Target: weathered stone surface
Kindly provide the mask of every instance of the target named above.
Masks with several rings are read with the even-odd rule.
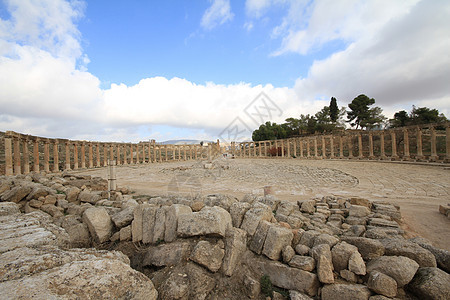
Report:
[[[9,202],[0,202],[0,216],[11,215],[20,213],[19,205],[15,204],[17,203]]]
[[[278,206],[276,213],[277,215],[280,214],[287,216],[289,216],[294,210],[298,210],[299,208],[297,203],[289,201],[281,201]]]
[[[154,229],[156,213],[158,207],[153,205],[144,205],[142,208],[142,241],[144,244],[153,243]]]
[[[368,207],[364,206],[356,205],[351,205],[351,207],[349,209],[349,216],[358,217],[363,217],[367,216],[371,213]]]
[[[289,296],[291,300],[312,300],[312,298],[304,294],[294,290],[290,290],[289,292]]]
[[[335,271],[339,272],[344,269],[348,269],[348,262],[352,254],[358,252],[358,248],[356,246],[349,244],[345,242],[339,242],[341,243],[335,245],[331,250],[334,269]]]
[[[212,272],[216,272],[220,269],[225,252],[218,244],[213,245],[207,241],[199,241],[195,247],[190,257],[191,260],[207,268]]]
[[[56,218],[64,216],[63,212],[54,205],[52,204],[43,204],[40,209],[45,212],[49,214],[53,217]]]
[[[322,295],[321,300],[335,300],[338,296],[340,300],[341,299],[364,300],[368,300],[371,294],[369,290],[366,286],[358,284],[332,284],[326,285],[322,288]]]
[[[105,208],[101,207],[93,207],[95,208],[90,208],[85,211],[83,215],[83,221],[88,227],[91,235],[96,243],[102,243],[108,241],[112,233],[113,225],[111,218]]]
[[[447,273],[437,268],[429,267],[423,267],[418,270],[413,279],[408,286],[408,289],[421,299],[425,299],[442,300],[449,299],[450,291],[450,275]]]
[[[362,198],[360,198],[354,197],[350,199],[350,204],[355,205],[364,206],[370,208],[371,208],[372,204],[369,200]]]
[[[300,244],[302,244],[307,246],[310,248],[312,248],[314,246],[314,242],[315,238],[321,234],[321,233],[315,230],[309,230],[304,232],[300,240]]]
[[[300,269],[306,271],[310,272],[313,271],[316,266],[316,263],[313,257],[307,256],[294,255],[290,261],[289,260],[289,265],[292,267]]]
[[[230,214],[222,208],[218,207],[204,207],[200,212],[196,212],[187,214],[183,214],[179,216],[178,221],[177,235],[183,237],[195,236],[202,235],[208,235],[219,236],[224,237],[226,233],[227,229],[232,227],[232,223]]]
[[[172,272],[168,277],[163,283],[159,290],[160,292],[160,299],[188,299],[189,293],[189,280],[186,274],[176,272]]]
[[[223,259],[222,268],[223,273],[228,276],[232,276],[235,269],[242,256],[246,249],[246,232],[241,229],[232,227],[226,232],[225,243],[225,254]]]
[[[178,219],[179,215],[188,213],[192,213],[192,210],[190,206],[179,204],[173,204],[167,208],[165,222],[165,231],[164,240],[167,242],[171,242],[175,240],[177,235],[176,236],[176,232],[178,224]]]
[[[158,242],[164,241],[165,235],[165,229],[166,212],[168,208],[167,206],[161,206],[156,210],[155,219],[153,230],[153,243],[160,243]]]
[[[315,200],[307,200],[302,202],[301,203],[300,210],[303,212],[311,214],[315,212],[315,204],[316,204]]]
[[[30,186],[25,186],[19,185],[3,193],[1,197],[1,200],[7,202],[12,202],[17,203],[19,202],[26,197],[31,192],[33,188]]]
[[[232,223],[233,227],[237,227],[237,228],[241,227],[241,224],[243,220],[244,216],[247,211],[251,206],[251,204],[246,202],[236,202],[231,205],[230,210],[230,214],[232,219]]]
[[[203,300],[207,298],[209,293],[213,290],[216,284],[215,280],[211,273],[199,266],[194,263],[187,263],[186,267],[186,271],[188,279],[189,279],[190,299],[196,299]]]
[[[113,222],[117,228],[121,228],[130,225],[134,217],[134,207],[128,207],[124,209],[113,215],[111,218]]]
[[[284,247],[291,244],[293,238],[293,234],[291,230],[286,228],[275,225],[271,225],[268,230],[263,249],[262,253],[272,260],[279,260],[281,256],[281,252]]]
[[[164,266],[174,266],[182,262],[187,260],[191,252],[191,246],[188,242],[184,241],[177,241],[172,243],[166,244],[162,244],[155,247],[149,247],[144,257],[143,262],[143,266],[155,266],[159,267]]]
[[[393,205],[391,204],[385,204],[381,203],[373,202],[373,208],[376,212],[390,217],[395,220],[399,220],[401,219],[401,215],[399,209]]]
[[[132,223],[132,240],[133,242],[137,242],[142,241],[143,237],[143,211],[144,207],[148,206],[148,204],[143,204],[135,207],[133,214],[134,215]]]
[[[354,252],[350,257],[348,263],[348,269],[358,275],[365,275],[366,273],[366,266],[364,261],[361,256],[359,252]]]
[[[327,244],[321,244],[316,246],[311,249],[312,257],[316,260],[317,264],[316,266],[317,274],[319,281],[323,283],[333,283],[334,281],[332,257],[329,245]]]
[[[119,233],[119,237],[120,241],[128,241],[132,239],[132,233],[131,224],[120,229]]]
[[[385,255],[404,256],[410,258],[414,260],[418,263],[420,267],[436,267],[437,265],[435,257],[431,252],[423,248],[417,244],[403,239],[383,239],[381,241],[385,248]]]
[[[79,193],[78,198],[79,201],[88,203],[93,204],[94,204],[101,199],[100,194],[100,192],[92,192],[88,190],[84,190]]]
[[[367,283],[368,288],[373,291],[379,294],[389,297],[395,297],[397,294],[397,283],[394,279],[389,276],[377,271],[374,271],[370,273]]]
[[[429,241],[424,238],[416,237],[411,239],[410,240],[410,241],[415,243],[422,247],[423,248],[429,250],[435,257],[437,264],[438,267],[448,273],[450,273],[450,251],[442,249],[437,248],[432,245],[430,241]]]
[[[393,228],[399,228],[399,224],[397,222],[388,220],[381,218],[369,218],[368,220],[368,224],[372,226],[384,227]]]
[[[339,273],[342,278],[349,282],[356,283],[358,280],[358,278],[356,274],[346,269],[344,269],[339,272]]]
[[[382,243],[378,240],[371,239],[362,237],[343,237],[340,239],[357,247],[362,257],[366,260],[375,258],[384,255],[385,251],[385,249]]]
[[[322,244],[328,244],[330,247],[331,248],[339,242],[339,239],[331,235],[325,233],[319,235],[314,238],[313,247]]]
[[[247,275],[246,275],[243,280],[243,282],[247,296],[251,299],[257,299],[260,294],[260,282],[254,279]]]
[[[295,249],[296,253],[300,255],[307,255],[309,253],[310,249],[311,248],[307,246],[302,244],[297,244],[294,249]]]
[[[85,247],[89,247],[91,244],[90,236],[88,227],[86,224],[82,223],[78,223],[73,225],[66,228],[65,228],[69,236],[70,240],[70,245],[73,247],[79,247],[77,248]]]
[[[258,254],[261,254],[266,239],[267,233],[272,223],[268,222],[269,221],[261,220],[253,236],[251,237],[249,245],[249,249]]]
[[[79,188],[71,186],[72,187],[68,187],[65,189],[66,197],[67,201],[72,202],[76,202],[78,199],[79,194],[81,190]]]
[[[264,220],[269,221],[272,219],[273,215],[272,211],[270,207],[264,204],[257,202],[245,213],[244,218],[240,227],[245,230],[250,236],[254,235],[257,228],[260,222]]]
[[[316,274],[305,271],[295,268],[288,267],[288,266],[279,262],[265,259],[265,258],[256,256],[252,254],[250,259],[247,262],[249,267],[261,276],[267,273],[273,285],[290,290],[295,290],[306,293],[310,296],[316,296],[319,285],[319,282]]]
[[[411,281],[419,266],[415,261],[409,258],[401,256],[383,256],[374,259],[367,263],[367,273],[371,274],[370,273],[374,271],[378,271],[391,277],[396,281],[399,288],[403,287]]]
[[[295,254],[295,250],[290,245],[286,245],[282,250],[282,254],[283,262],[287,263],[293,258]]]
[[[49,188],[44,186],[38,185],[39,186],[35,186],[25,199],[28,201],[34,199],[39,199],[39,197],[44,197],[52,193],[52,190]]]

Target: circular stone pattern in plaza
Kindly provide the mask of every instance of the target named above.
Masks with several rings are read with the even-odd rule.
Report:
[[[182,195],[204,195],[221,193],[231,195],[241,199],[247,194],[252,193],[262,195],[265,186],[269,186],[278,199],[295,201],[330,195],[349,197],[356,196],[374,200],[389,201],[400,206],[405,228],[413,235],[418,234],[432,241],[436,246],[450,250],[450,220],[440,214],[437,208],[450,202],[450,171],[442,166],[421,165],[406,163],[348,160],[267,159],[218,159],[211,163],[204,161],[187,161],[121,166],[117,166],[117,185],[126,186],[140,194],[145,194],[154,196],[180,193]],[[107,168],[92,169],[75,172],[107,178]]]

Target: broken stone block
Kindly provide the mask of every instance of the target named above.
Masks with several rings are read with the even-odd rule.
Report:
[[[179,215],[188,213],[192,213],[192,211],[190,207],[186,205],[178,204],[173,204],[167,208],[165,222],[165,235],[164,240],[167,242],[171,242],[176,239],[176,232],[178,224],[178,219]]]
[[[373,291],[377,293],[391,298],[396,296],[397,294],[397,283],[394,279],[389,276],[377,271],[374,271],[370,273],[367,283],[368,288]]]
[[[227,231],[225,239],[225,254],[223,260],[222,269],[224,274],[228,276],[232,276],[235,269],[238,263],[241,258],[241,255],[245,252],[246,248],[246,232],[241,229],[232,227]]]
[[[207,268],[212,272],[216,272],[220,269],[225,252],[218,244],[213,245],[206,241],[199,241],[195,247],[190,257],[191,260]]]
[[[260,222],[264,220],[269,221],[272,219],[273,215],[272,211],[270,207],[264,204],[257,202],[245,213],[244,218],[240,227],[245,230],[249,234],[247,235],[253,236]]]
[[[231,215],[223,208],[215,206],[217,207],[205,207],[199,212],[185,214],[179,215],[178,221],[177,236],[186,237],[204,235],[217,236],[224,237],[228,228],[232,227]]]
[[[108,241],[112,233],[113,225],[111,218],[105,208],[101,207],[95,207],[89,208],[83,213],[83,221],[88,227],[91,235],[96,243],[102,243]]]
[[[286,228],[275,225],[271,225],[267,233],[262,253],[272,260],[279,260],[281,256],[281,252],[284,247],[291,244],[293,238],[293,234],[291,230]]]

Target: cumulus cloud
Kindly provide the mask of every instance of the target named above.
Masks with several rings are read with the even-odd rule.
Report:
[[[205,30],[210,30],[214,28],[219,25],[221,25],[233,19],[234,15],[231,11],[230,0],[211,0],[212,4],[207,9],[203,15],[201,21],[201,25]]]

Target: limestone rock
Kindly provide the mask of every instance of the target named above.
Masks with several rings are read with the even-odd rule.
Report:
[[[272,223],[268,222],[269,221],[261,220],[253,236],[251,237],[249,245],[249,249],[256,253],[257,254],[261,254],[267,235],[269,229]]]
[[[257,202],[245,213],[244,218],[240,227],[245,230],[249,234],[247,235],[253,236],[260,222],[264,220],[269,221],[272,219],[273,215],[272,211],[270,207],[264,204]]]
[[[333,283],[334,281],[332,257],[329,245],[327,244],[321,244],[316,246],[311,249],[312,257],[316,260],[317,264],[316,266],[318,278],[320,282],[325,283]]]
[[[414,276],[419,266],[415,261],[409,258],[401,256],[383,256],[374,259],[367,263],[367,273],[371,273],[373,271],[378,271],[391,277],[397,282],[397,286],[400,288],[404,286],[410,282]]]
[[[66,196],[67,201],[72,202],[76,202],[78,199],[79,194],[81,190],[79,188],[72,186],[71,187],[67,187],[65,190]]]
[[[142,241],[144,244],[153,243],[154,231],[156,213],[158,209],[158,207],[153,205],[148,205],[146,204],[142,206],[142,217],[141,221],[142,225]]]
[[[242,256],[246,249],[246,232],[241,229],[232,227],[227,231],[225,239],[225,254],[223,259],[222,268],[224,274],[228,276],[232,276],[235,269]]]
[[[295,250],[290,245],[286,245],[282,250],[282,254],[283,262],[287,263],[293,258],[295,254]]]
[[[92,192],[88,190],[84,190],[79,193],[78,198],[79,201],[88,203],[93,204],[94,204],[99,200],[101,199],[100,194],[99,192]]]
[[[206,207],[199,212],[197,212],[186,214],[179,215],[178,222],[177,235],[179,236],[186,237],[202,235],[208,235],[224,237],[226,233],[227,229],[232,227],[232,223],[230,214],[222,208],[218,207]]]
[[[58,209],[55,205],[51,204],[43,204],[40,209],[45,212],[51,215],[52,217],[57,218],[64,216],[60,209]]]
[[[348,262],[352,254],[353,254],[358,252],[358,248],[356,246],[349,244],[345,242],[339,242],[341,243],[335,245],[331,250],[334,269],[338,272],[339,272],[344,269],[348,269]]]
[[[128,207],[124,209],[113,215],[111,218],[117,228],[121,228],[130,225],[134,217],[134,207]]]
[[[341,239],[344,241],[357,247],[362,257],[366,260],[375,258],[384,255],[385,251],[385,249],[383,245],[380,241],[372,239],[361,237],[342,237]]]
[[[190,257],[191,260],[207,268],[212,272],[216,272],[220,269],[225,252],[218,244],[212,245],[207,241],[199,241],[195,247]]]
[[[17,203],[21,201],[23,199],[28,196],[28,194],[34,189],[30,186],[25,186],[19,185],[3,193],[1,197],[1,200],[7,202],[12,202]]]
[[[389,276],[377,271],[374,271],[370,273],[367,284],[368,288],[377,293],[388,297],[395,297],[397,294],[397,283],[394,279]]]
[[[89,230],[87,225],[83,223],[79,223],[73,225],[66,228],[65,228],[69,236],[70,240],[70,245],[73,247],[79,248],[86,247],[90,247],[91,245]]]
[[[340,300],[341,299],[364,300],[368,300],[371,294],[369,290],[366,286],[358,284],[331,284],[329,285],[325,285],[322,289],[322,300],[335,300],[338,296]]]
[[[312,300],[312,298],[304,294],[294,290],[290,290],[289,292],[289,296],[291,300]]]
[[[414,260],[418,263],[420,267],[436,267],[437,265],[436,260],[433,254],[429,251],[423,248],[417,244],[403,239],[384,239],[380,242],[382,242],[385,248],[385,255],[404,256],[410,258]]]
[[[303,212],[307,213],[312,214],[315,212],[315,204],[316,204],[315,200],[306,200],[308,201],[303,201],[301,204],[300,210]]]
[[[178,219],[179,215],[188,213],[192,213],[192,209],[189,206],[180,204],[173,204],[167,208],[165,222],[165,231],[164,240],[167,242],[171,242],[175,240],[176,238],[176,234],[178,223]]]
[[[366,273],[366,266],[359,252],[354,252],[350,257],[348,263],[348,269],[354,273],[358,275],[365,275]]]
[[[164,266],[174,266],[182,262],[187,260],[190,254],[191,250],[191,246],[188,242],[182,241],[177,241],[172,243],[166,244],[162,244],[155,247],[149,247],[144,257],[142,262],[143,266],[155,266],[159,267]]]
[[[437,268],[429,267],[423,267],[418,270],[413,279],[408,286],[408,289],[421,299],[435,299],[440,300],[449,299],[450,291],[450,275],[447,273]]]
[[[153,231],[153,241],[151,241],[155,244],[164,241],[165,235],[165,228],[166,212],[168,208],[167,206],[160,206],[156,211],[154,224]]]
[[[119,233],[119,237],[120,241],[128,241],[132,239],[132,233],[131,224],[120,229]]]
[[[358,280],[358,278],[356,274],[346,269],[344,269],[339,272],[339,273],[342,278],[349,282],[356,283]]]
[[[277,215],[282,214],[282,215],[289,216],[294,210],[298,210],[298,208],[299,208],[297,203],[289,201],[281,201],[278,206],[276,213]]]
[[[105,208],[101,207],[94,207],[86,210],[83,215],[83,219],[84,223],[88,226],[90,233],[96,243],[102,243],[108,241],[112,233],[113,225],[111,218]]]
[[[372,205],[372,204],[369,200],[362,198],[360,198],[354,197],[350,199],[350,204],[355,205],[364,206],[370,209]]]
[[[364,206],[356,205],[352,205],[349,209],[349,216],[358,217],[364,217],[368,216],[371,212],[368,207]]]
[[[297,244],[294,249],[295,249],[296,253],[300,255],[307,255],[309,253],[310,249],[308,246],[300,244]]]
[[[429,250],[435,257],[437,264],[438,267],[448,273],[450,273],[450,251],[434,247],[429,241],[423,238],[416,237],[409,240],[415,243],[422,247],[423,248]]]
[[[300,244],[302,244],[307,246],[310,248],[312,248],[314,246],[314,242],[315,238],[321,234],[321,233],[315,230],[309,230],[304,232],[300,240]]]
[[[9,202],[0,202],[0,216],[11,215],[20,213],[19,205],[15,204],[17,203]]]
[[[203,268],[193,263],[188,263],[186,266],[186,272],[189,279],[190,299],[196,299],[203,300],[207,298],[210,293],[214,288],[216,284],[215,280],[211,273]]]
[[[188,299],[189,293],[189,280],[186,274],[175,272],[169,274],[169,276],[163,283],[159,290],[161,299]]]
[[[313,257],[307,256],[294,255],[290,261],[289,260],[289,265],[292,267],[300,269],[306,271],[310,272],[313,271],[316,266],[316,263]]]
[[[148,204],[144,204],[136,206],[133,212],[132,231],[132,240],[133,242],[137,242],[142,241],[143,237],[143,211],[144,207]]]
[[[260,294],[260,282],[254,279],[247,275],[246,275],[243,280],[243,282],[246,292],[247,296],[251,299],[257,299]]]
[[[279,260],[281,256],[281,252],[284,247],[291,244],[293,237],[292,231],[286,228],[275,225],[271,225],[269,229],[265,240],[263,249],[262,253],[272,260]]]
[[[314,238],[313,247],[322,244],[328,244],[330,247],[331,248],[339,242],[339,239],[331,235],[325,233],[319,235]]]
[[[231,205],[230,209],[230,213],[232,220],[232,225],[237,228],[241,227],[242,222],[245,214],[247,211],[251,206],[252,205],[246,202],[236,202]]]

